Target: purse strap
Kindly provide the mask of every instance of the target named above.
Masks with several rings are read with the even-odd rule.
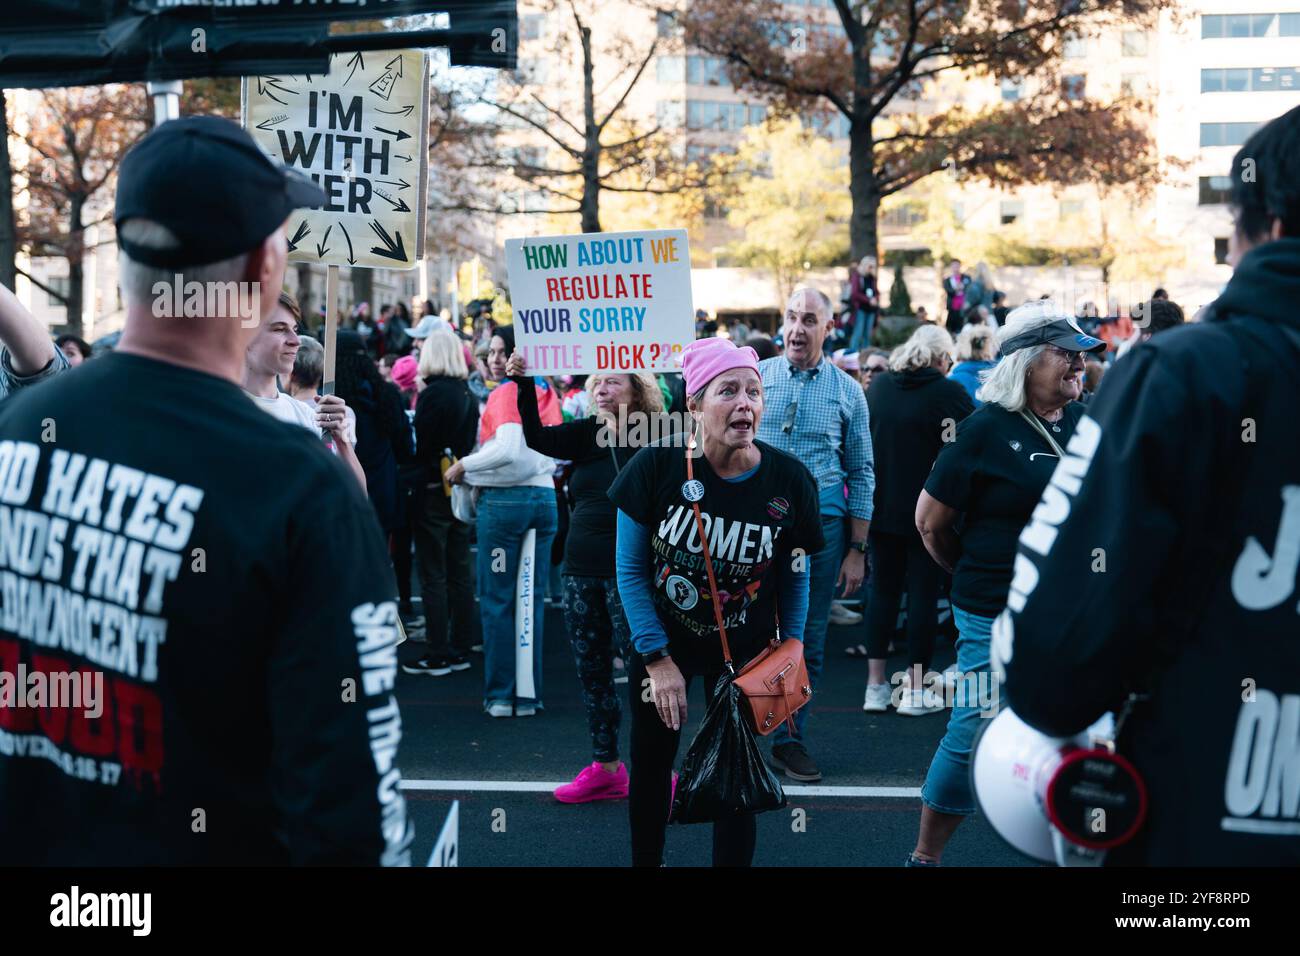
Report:
[[[1023,409],[1020,412],[1021,417],[1045,439],[1053,450],[1058,458],[1063,460],[1065,457],[1065,452],[1046,429],[1035,415]]]
[[[735,674],[733,661],[726,635],[717,586],[698,500],[691,502],[697,532],[701,545],[712,602],[714,614],[722,646],[724,661],[730,673]],[[694,480],[693,474],[692,451],[696,448],[694,434],[688,442],[686,457],[686,471],[688,483]]]

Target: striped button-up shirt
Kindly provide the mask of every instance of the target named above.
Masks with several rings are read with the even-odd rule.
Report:
[[[860,384],[823,355],[817,367],[801,371],[783,357],[768,358],[758,364],[764,387],[764,414],[756,437],[804,462],[819,486],[822,514],[846,514],[865,521],[872,517],[875,482],[868,407]],[[843,494],[847,484],[847,503]]]

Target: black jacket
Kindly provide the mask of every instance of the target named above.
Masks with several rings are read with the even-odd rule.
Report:
[[[918,497],[947,434],[949,441],[955,436],[955,425],[975,409],[964,388],[934,368],[906,372],[890,372],[874,377],[867,393],[872,444],[874,450],[876,481],[872,526],[874,530],[896,534],[915,534],[914,516]]]
[[[417,399],[414,421],[416,438],[415,459],[417,480],[412,483],[417,492],[427,485],[441,480],[439,464],[445,448],[450,449],[456,458],[470,454],[475,444],[479,420],[478,401],[471,395],[466,380],[440,376],[427,379]]]
[[[1006,699],[1023,720],[1051,735],[1071,735],[1123,701],[1131,688],[1150,692],[1125,724],[1118,745],[1145,777],[1150,799],[1149,819],[1135,842],[1112,851],[1107,863],[1162,865],[1300,864],[1300,626],[1297,568],[1300,563],[1300,444],[1295,416],[1300,399],[1300,239],[1287,239],[1262,245],[1244,257],[1208,321],[1163,332],[1131,352],[1108,373],[1043,497],[1042,512],[1021,535],[1016,579],[992,639],[992,660],[1006,667]]]

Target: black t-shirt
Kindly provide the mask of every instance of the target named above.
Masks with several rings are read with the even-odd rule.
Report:
[[[227,379],[137,356],[115,352],[17,396],[0,408],[0,671],[51,674],[79,671],[89,682],[70,707],[0,707],[0,864],[102,865],[340,863],[406,863],[411,836],[395,760],[402,729],[395,699],[397,616],[395,581],[373,510],[351,473],[309,431],[273,419]]]
[[[933,498],[963,513],[961,521],[961,554],[954,569],[951,600],[964,611],[993,618],[1006,606],[1018,538],[1059,461],[1051,446],[1026,420],[994,403],[985,404],[958,424],[956,440],[942,448],[924,488]],[[1061,419],[1055,423],[1039,420],[1060,447],[1066,446],[1086,408],[1077,402],[1065,406]]]
[[[542,426],[534,388],[517,388],[517,403],[526,442],[531,449],[553,458],[574,462],[568,486],[573,506],[564,547],[563,574],[597,577],[615,577],[616,508],[607,494],[618,472],[631,460],[637,449],[625,446],[614,448],[603,446],[599,440],[601,425],[594,416],[552,426]]]
[[[705,490],[699,503],[714,572],[723,605],[723,621],[736,664],[751,658],[771,639],[775,628],[775,570],[779,561],[793,561],[792,551],[799,548],[808,558],[823,547],[818,492],[812,476],[801,462],[761,441],[754,442],[762,455],[756,473],[739,482],[729,482],[717,476],[702,454],[693,460],[694,477]],[[701,671],[717,670],[723,662],[709,585],[691,503],[683,494],[687,476],[684,449],[657,444],[638,451],[608,491],[617,507],[650,530],[655,606],[669,639],[670,652],[679,663]]]

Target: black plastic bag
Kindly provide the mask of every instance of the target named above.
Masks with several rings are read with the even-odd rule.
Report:
[[[787,801],[781,785],[762,757],[755,735],[741,713],[740,692],[734,685],[732,675],[724,673],[720,678],[702,723],[686,754],[677,784],[670,820],[677,823],[703,823],[731,817],[739,813],[756,813],[786,807]]]

